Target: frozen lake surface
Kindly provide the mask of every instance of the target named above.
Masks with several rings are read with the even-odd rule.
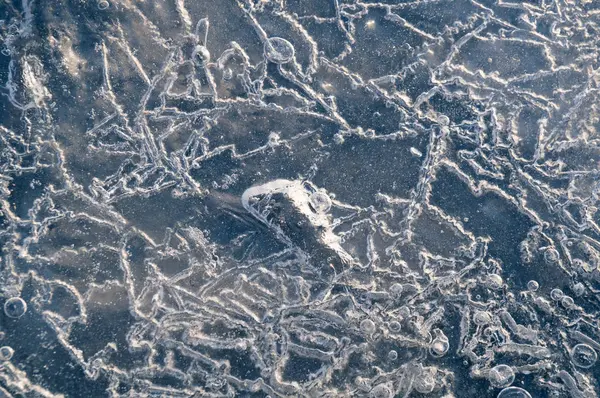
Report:
[[[599,396],[600,306],[600,3],[588,0],[4,0],[0,9],[0,397],[152,397],[591,398]]]

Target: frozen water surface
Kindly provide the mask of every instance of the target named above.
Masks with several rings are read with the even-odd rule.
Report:
[[[461,0],[5,0],[0,6],[0,397],[287,397],[591,398],[599,396],[600,306],[600,109],[600,5],[590,0],[489,1]]]

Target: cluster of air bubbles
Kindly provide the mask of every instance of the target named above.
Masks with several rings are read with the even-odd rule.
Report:
[[[264,54],[268,61],[278,64],[283,64],[288,63],[293,60],[295,54],[295,50],[292,44],[288,40],[278,37],[271,37],[266,40],[264,47]]]
[[[497,397],[498,398],[532,398],[530,394],[525,390],[519,387],[509,387],[500,391],[500,392]]]
[[[27,310],[27,305],[25,301],[19,297],[14,297],[7,300],[4,305],[4,311],[6,315],[10,318],[19,318],[24,315]]]
[[[322,213],[320,214],[326,213],[330,210],[332,203],[331,198],[325,192],[317,191],[310,195],[309,199],[309,203],[313,211],[317,213]]]
[[[515,374],[513,370],[509,365],[501,364],[494,367],[489,371],[488,375],[488,379],[491,385],[496,388],[504,388],[510,386],[514,382],[515,378]]]
[[[9,346],[3,346],[1,347],[0,348],[0,360],[1,362],[8,361],[11,359],[14,353],[14,350]]]
[[[597,353],[593,348],[586,344],[578,344],[572,348],[571,353],[571,357],[573,362],[575,366],[585,369],[592,367],[596,363],[597,359]]]

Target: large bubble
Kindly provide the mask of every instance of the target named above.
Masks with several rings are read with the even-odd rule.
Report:
[[[27,309],[27,304],[22,298],[18,297],[12,297],[5,302],[4,307],[4,311],[6,315],[11,318],[20,318],[26,313]]]

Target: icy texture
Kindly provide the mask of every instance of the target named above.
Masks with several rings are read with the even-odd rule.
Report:
[[[589,0],[361,0],[5,0],[0,6],[0,307],[0,396],[15,397],[524,397],[599,397],[597,353],[600,349],[600,215],[598,211],[600,146],[600,4]]]

